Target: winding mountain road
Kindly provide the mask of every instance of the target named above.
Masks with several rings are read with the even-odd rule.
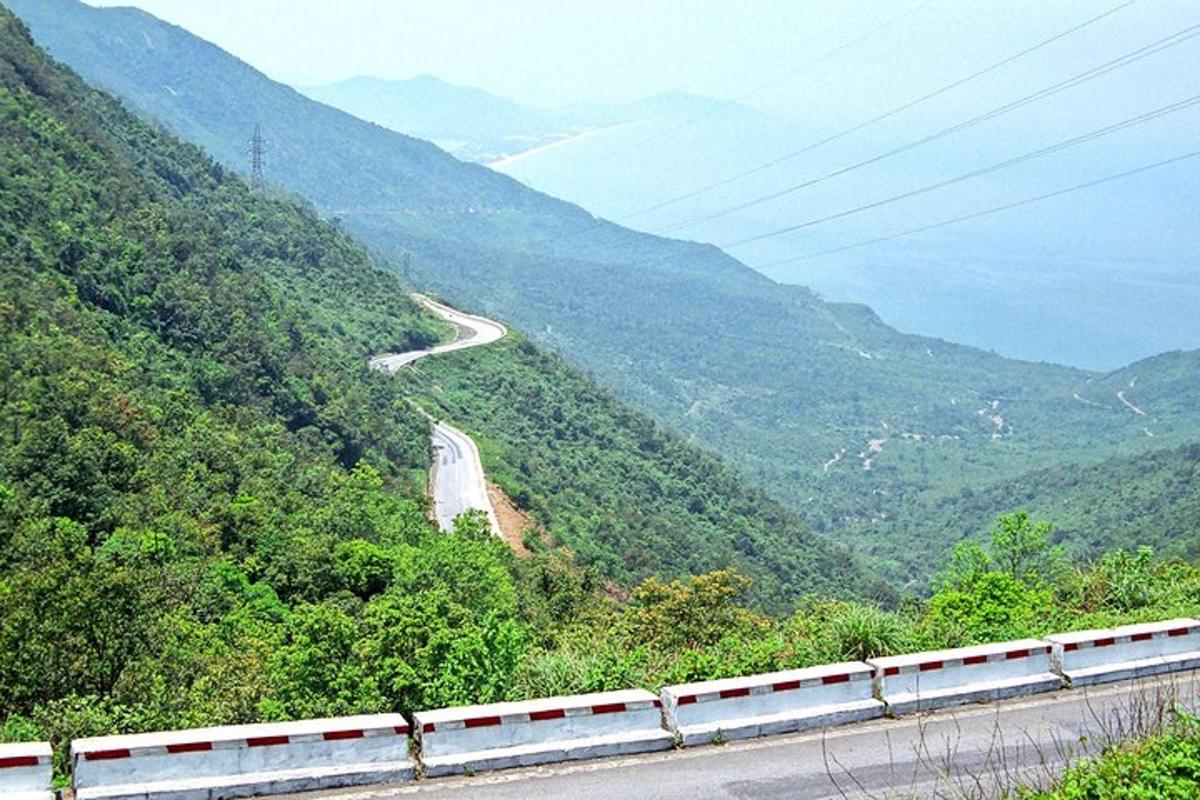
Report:
[[[433,423],[432,444],[435,456],[431,477],[431,492],[435,517],[440,529],[451,531],[455,517],[474,508],[483,511],[488,517],[493,533],[500,534],[498,518],[489,497],[478,448],[467,434],[443,422],[430,417]],[[439,316],[454,325],[458,333],[454,341],[425,349],[395,354],[386,354],[369,359],[369,367],[392,373],[425,357],[485,345],[498,341],[507,335],[507,329],[501,324],[483,317],[463,313],[422,295],[414,294],[414,299]]]
[[[424,357],[485,345],[498,341],[507,335],[507,329],[501,324],[481,316],[466,314],[418,293],[412,297],[431,311],[456,327],[458,334],[453,341],[430,348],[395,354],[386,354],[374,357],[369,361],[369,365],[373,368],[388,372],[393,372]]]

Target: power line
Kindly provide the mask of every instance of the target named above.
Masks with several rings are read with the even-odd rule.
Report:
[[[889,235],[856,242],[841,246],[808,253],[763,264],[755,269],[764,270],[785,264],[829,255],[922,233],[999,213],[1090,188],[1177,163],[1200,156],[1200,150],[1195,150],[1184,154],[1083,183],[998,206]]]
[[[627,147],[594,160],[593,164],[602,163],[646,145],[719,114],[776,83],[800,73],[881,32],[918,13],[939,0],[927,0],[907,11],[851,39],[773,79],[759,84],[750,90],[707,111],[683,121],[667,130],[659,132]],[[593,217],[582,225],[557,237],[557,241],[566,241],[612,223],[605,218]],[[1127,0],[1129,5],[1138,0]]]
[[[839,212],[788,226],[765,233],[718,245],[723,248],[736,247],[804,229],[874,209],[1026,162],[1082,144],[1192,107],[1200,104],[1200,94],[1054,144],[926,186]]]
[[[1118,69],[1185,42],[1200,35],[1200,24],[1196,24],[1064,80],[967,120],[872,157],[783,189],[655,231],[659,234],[670,233],[756,206],[840,176],[961,131],[1102,76]]]
[[[660,131],[628,146],[595,159],[593,163],[600,164],[643,147],[717,115],[741,103],[769,87],[803,72],[825,61],[918,13],[939,0],[925,0],[912,8],[857,36],[840,44],[816,57],[767,81],[761,83],[732,99],[721,102],[716,106],[682,121],[666,130]]]
[[[1129,0],[1039,42],[1017,53],[1006,57],[968,75],[940,87],[911,101],[895,107],[865,121],[839,131],[818,141],[726,178],[619,217],[614,221],[623,222],[659,210],[723,187],[768,169],[892,117],[1006,66],[1024,57],[1088,27],[1134,4],[1138,0]]]

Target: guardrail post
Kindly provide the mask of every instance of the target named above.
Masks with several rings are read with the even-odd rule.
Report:
[[[71,742],[75,799],[134,800],[152,796],[157,800],[191,800],[199,795],[210,800],[411,780],[415,771],[408,750],[409,723],[399,714],[373,715],[90,738]]]
[[[685,746],[784,733],[882,717],[884,705],[873,697],[873,670],[864,662],[844,662],[803,669],[666,687],[661,692],[666,723]]]
[[[873,659],[867,661],[875,670],[877,695],[886,703],[889,716],[897,716],[911,712],[1057,690],[1063,687],[1062,678],[1051,670],[1051,644],[1039,640],[1025,639],[1015,641]]]
[[[1200,668],[1200,621],[1188,617],[1164,621],[1123,626],[1115,628],[1056,634],[1046,637],[1053,649],[1052,659],[1056,670],[1071,687],[1076,687]]]

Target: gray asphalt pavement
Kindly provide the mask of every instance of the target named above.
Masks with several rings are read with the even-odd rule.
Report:
[[[460,514],[473,509],[483,510],[488,516],[494,533],[499,533],[499,523],[487,492],[485,477],[476,445],[469,436],[443,422],[436,422],[432,437],[435,456],[432,478],[434,511],[438,524],[443,530],[452,530],[454,519]]]
[[[414,294],[413,298],[445,320],[453,324],[458,331],[458,336],[451,342],[425,349],[396,354],[386,354],[374,357],[369,362],[371,367],[389,372],[393,372],[424,357],[489,344],[504,338],[507,334],[507,329],[501,324],[484,317],[466,314],[422,295]]]

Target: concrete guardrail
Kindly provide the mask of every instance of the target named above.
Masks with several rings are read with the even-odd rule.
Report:
[[[0,744],[0,796],[8,800],[49,800],[54,796],[51,790],[52,772],[52,747],[48,742],[27,743]]]
[[[876,695],[885,702],[889,715],[896,716],[911,712],[1057,690],[1063,687],[1063,679],[1052,671],[1050,643],[1032,639],[873,659],[867,661],[875,670]]]
[[[207,800],[410,780],[415,772],[408,750],[408,723],[398,713],[271,724],[260,724],[81,739],[71,745],[76,800],[111,800],[154,797],[158,800],[191,800],[200,796]]]
[[[1056,634],[1045,638],[1052,646],[1052,660],[1056,671],[1060,673],[1071,687],[1076,687],[1200,668],[1200,620],[1181,618],[1166,621],[1123,626],[1115,628]]]
[[[425,774],[431,777],[460,773],[670,749],[675,741],[672,734],[662,728],[661,701],[647,690],[630,690],[424,711],[414,715],[413,725]]]
[[[665,720],[684,746],[785,733],[882,717],[885,705],[873,696],[873,669],[863,662],[845,662],[809,668],[666,687],[661,693]]]
[[[413,733],[424,774],[428,777],[671,749],[677,739],[685,746],[790,732],[981,701],[1002,699],[1091,684],[1200,668],[1200,619],[1175,620],[1053,635],[1042,641],[1031,639],[896,656],[666,687],[659,698],[641,689],[434,710],[414,714]],[[400,714],[377,715],[80,739],[70,744],[76,800],[189,800],[200,797],[210,800],[412,780],[415,762],[409,752],[409,725]],[[0,745],[0,797],[21,800],[51,799],[51,748],[49,743]]]

